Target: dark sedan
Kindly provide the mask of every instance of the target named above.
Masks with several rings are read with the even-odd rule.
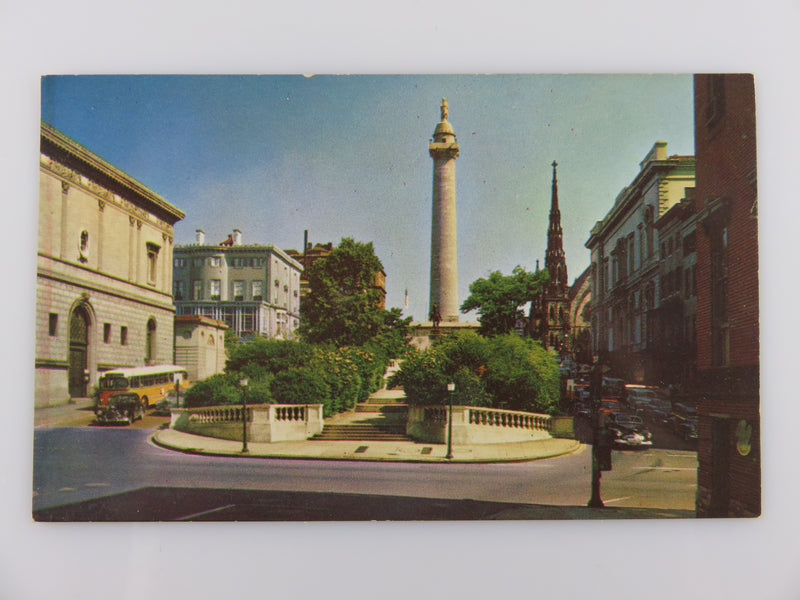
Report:
[[[640,448],[651,447],[653,443],[653,438],[652,434],[645,426],[641,417],[622,413],[616,413],[609,416],[606,425],[608,431],[613,445],[617,447]]]
[[[99,423],[120,423],[131,424],[137,419],[142,419],[144,415],[144,407],[137,394],[132,393],[123,392],[111,395],[106,405],[100,405],[95,408],[96,421]]]

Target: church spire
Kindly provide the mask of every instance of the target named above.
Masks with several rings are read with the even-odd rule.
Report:
[[[563,234],[561,224],[561,217],[558,202],[557,171],[558,163],[554,160],[552,164],[553,170],[551,200],[550,221],[548,231],[548,242],[545,260],[545,268],[550,272],[550,289],[567,289],[567,271],[563,246]]]

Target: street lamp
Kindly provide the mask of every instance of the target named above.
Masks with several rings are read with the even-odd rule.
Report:
[[[449,400],[448,432],[448,439],[446,459],[453,459],[452,444],[452,428],[453,406],[453,393],[455,389],[455,383],[448,383],[447,387]]]
[[[175,386],[176,398],[176,408],[180,408],[180,387],[182,379],[182,374],[176,371],[173,376]]]
[[[244,377],[239,380],[240,387],[242,388],[242,414],[243,440],[242,453],[248,453],[249,451],[247,445],[247,415],[246,392],[248,384],[248,378]]]
[[[599,432],[601,415],[599,409],[602,392],[602,372],[598,356],[594,356],[591,380],[592,409],[591,413],[592,439],[592,468],[591,497],[587,506],[593,508],[603,508],[604,506],[600,494],[600,480],[601,476],[600,465],[600,434]]]

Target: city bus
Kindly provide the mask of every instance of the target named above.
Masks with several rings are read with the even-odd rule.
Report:
[[[152,366],[113,369],[102,373],[99,380],[99,392],[98,405],[105,405],[111,395],[121,392],[133,392],[137,394],[145,409],[164,399],[167,395],[174,391],[176,376],[180,379],[180,389],[185,390],[189,385],[187,371],[185,367],[174,365],[156,365]]]

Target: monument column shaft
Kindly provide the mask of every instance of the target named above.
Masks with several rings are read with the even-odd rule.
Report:
[[[457,261],[457,233],[455,175],[455,157],[443,152],[444,156],[434,155],[431,260],[430,309],[437,304],[443,321],[455,321],[459,320]]]

